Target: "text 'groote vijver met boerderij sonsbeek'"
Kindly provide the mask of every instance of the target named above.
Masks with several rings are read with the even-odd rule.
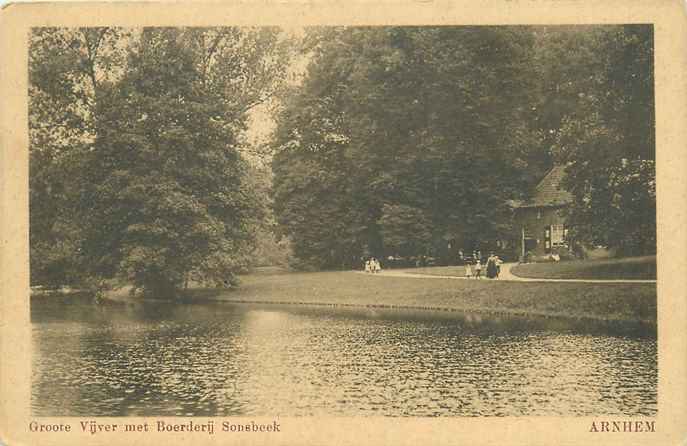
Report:
[[[276,420],[269,423],[257,423],[253,421],[248,422],[234,423],[228,421],[216,422],[211,420],[201,423],[193,421],[181,422],[170,422],[159,420],[151,423],[147,422],[139,423],[99,423],[93,420],[79,421],[76,431],[87,432],[93,435],[101,433],[128,432],[163,432],[206,433],[212,435],[217,431],[224,432],[246,432],[250,433],[281,432],[281,425]],[[30,432],[73,432],[71,423],[40,423],[32,420],[29,424]]]

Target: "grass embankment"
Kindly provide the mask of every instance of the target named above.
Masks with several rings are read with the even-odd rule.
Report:
[[[570,261],[551,263],[538,263],[517,265],[511,269],[511,273],[517,276],[527,278],[570,279],[637,280],[656,280],[656,256],[645,256],[628,258]]]
[[[469,311],[608,320],[656,322],[656,286],[652,284],[596,284],[574,283],[542,283],[453,280],[449,279],[388,277],[350,272],[319,272],[321,273],[264,274],[243,276],[241,286],[233,290],[212,290],[204,289],[192,290],[193,297],[239,302],[297,304],[316,304],[329,305],[432,309],[454,311]]]

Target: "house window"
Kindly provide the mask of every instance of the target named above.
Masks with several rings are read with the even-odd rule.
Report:
[[[551,239],[552,246],[561,246],[565,244],[566,233],[567,231],[562,224],[557,225],[551,225],[551,235],[550,239]]]

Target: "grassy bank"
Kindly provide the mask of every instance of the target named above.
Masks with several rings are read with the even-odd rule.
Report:
[[[541,263],[517,265],[511,269],[511,273],[518,276],[528,278],[574,279],[635,280],[656,280],[656,256],[651,256],[611,259],[569,261],[550,263]]]
[[[525,282],[474,281],[427,278],[413,278],[376,276],[350,272],[319,272],[321,273],[264,274],[243,276],[241,286],[232,290],[214,290],[202,289],[192,290],[192,297],[242,302],[310,304],[424,308],[429,309],[482,311],[486,312],[609,320],[656,321],[656,285],[650,284],[529,283]]]

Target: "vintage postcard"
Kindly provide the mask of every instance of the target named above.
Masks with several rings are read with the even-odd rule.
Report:
[[[32,3],[6,5],[1,12],[1,186],[0,445],[174,444],[377,445],[552,444],[687,445],[687,303],[686,236],[687,8],[680,1],[502,1]]]

